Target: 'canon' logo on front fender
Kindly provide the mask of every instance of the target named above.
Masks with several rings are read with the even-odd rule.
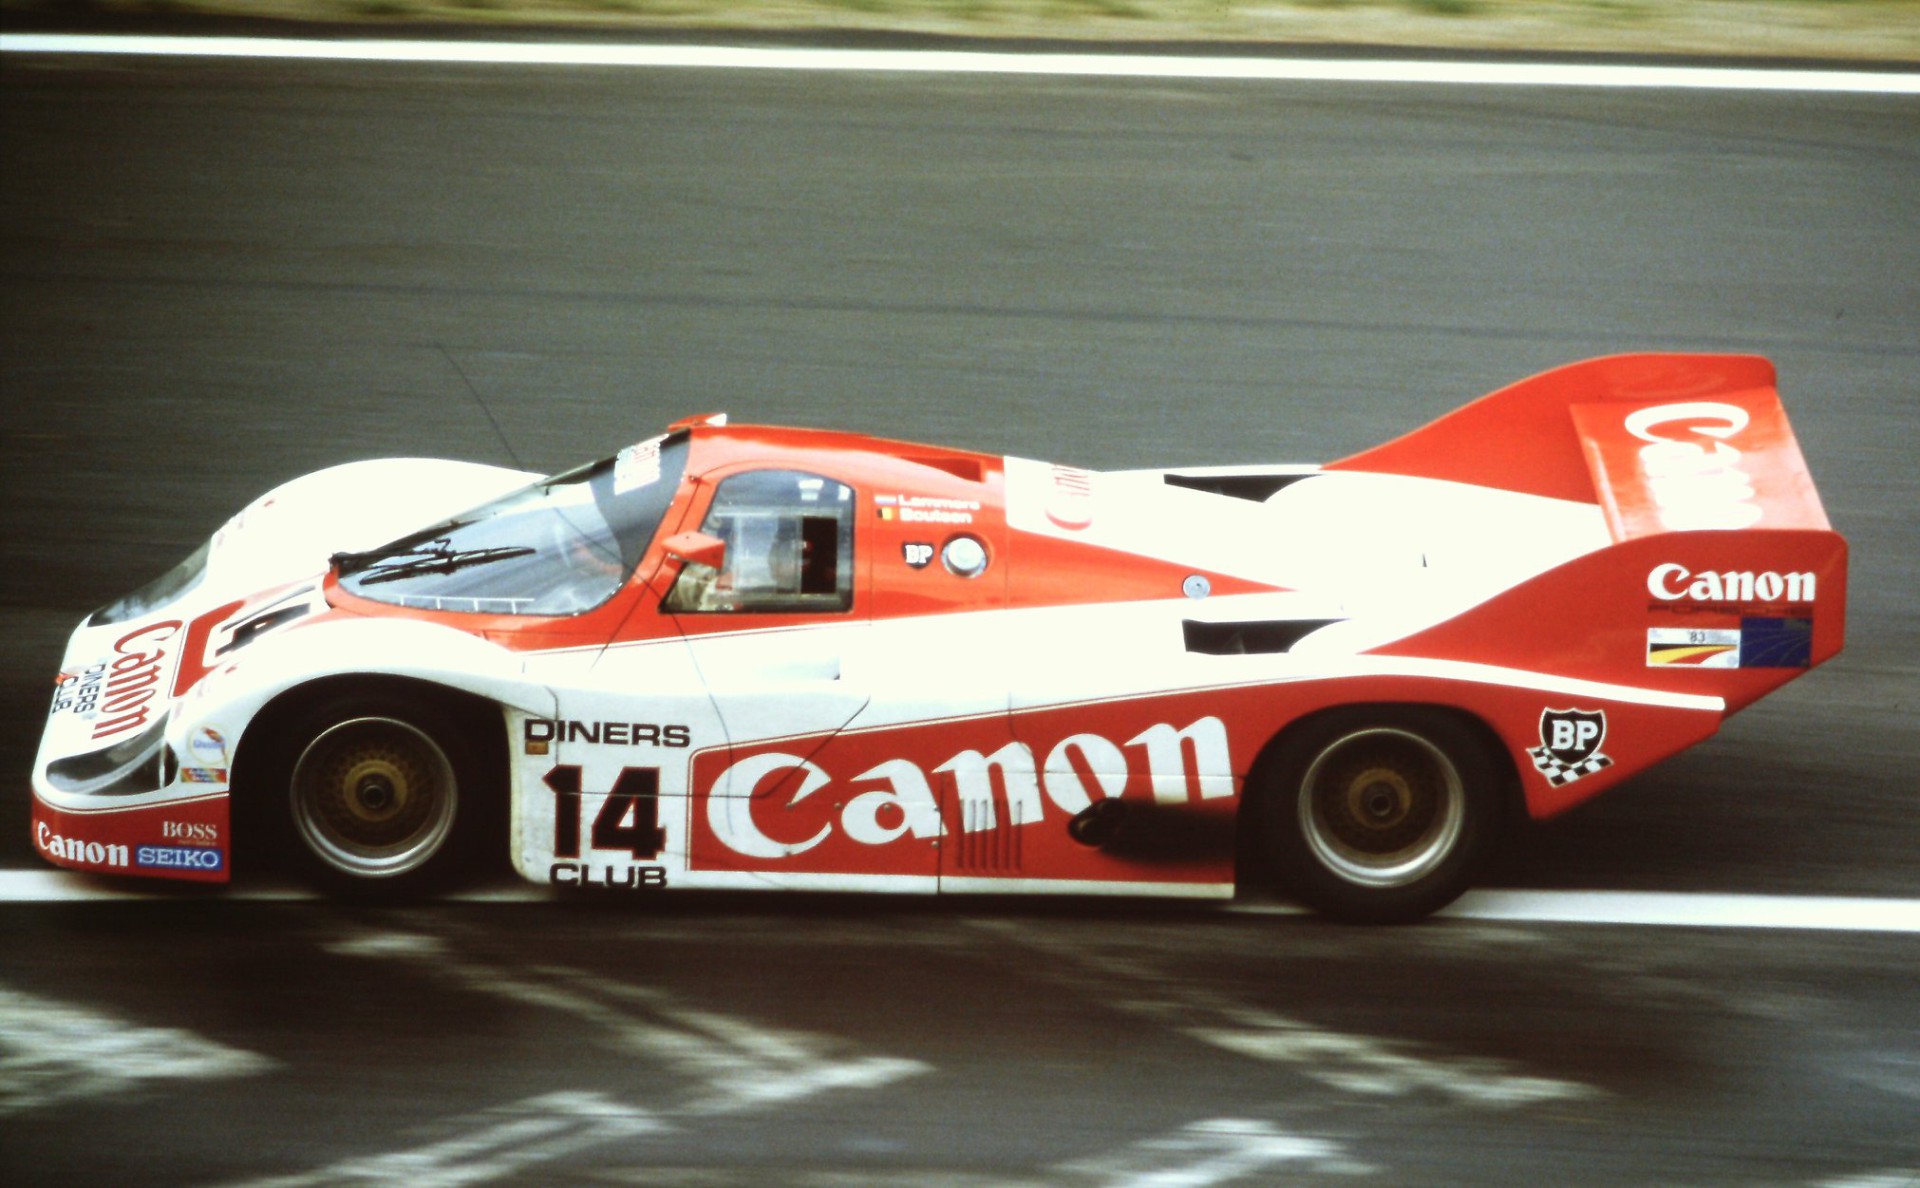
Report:
[[[1816,595],[1816,576],[1809,572],[1691,571],[1676,562],[1657,565],[1649,574],[1646,587],[1652,596],[1663,601],[1688,601],[1704,603],[1813,603]]]

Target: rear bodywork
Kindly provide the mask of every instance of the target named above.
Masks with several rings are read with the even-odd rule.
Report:
[[[1391,443],[1327,465],[1107,472],[825,432],[690,422],[610,463],[626,487],[660,484],[658,528],[621,558],[618,589],[592,608],[530,615],[498,601],[396,595],[359,584],[328,557],[390,541],[524,485],[535,476],[450,463],[365,463],[413,470],[385,489],[435,492],[415,505],[365,499],[367,471],[323,471],[266,497],[215,536],[201,581],[99,613],[72,637],[35,771],[34,843],[51,862],[80,869],[219,881],[231,871],[229,797],[277,795],[233,781],[275,707],[323,681],[378,678],[477,698],[505,734],[513,863],[527,879],[559,885],[1232,894],[1241,803],[1261,760],[1293,726],[1339,706],[1440,706],[1470,722],[1499,756],[1512,800],[1534,818],[1552,816],[1713,733],[1726,715],[1838,652],[1844,627],[1846,547],[1827,522],[1763,359],[1645,354],[1577,363],[1503,389]],[[782,597],[754,599],[748,577],[701,563],[778,545],[780,498],[792,504],[798,577]],[[646,461],[667,449],[677,470]]]

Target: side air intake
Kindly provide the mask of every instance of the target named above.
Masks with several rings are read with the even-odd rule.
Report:
[[[1162,477],[1167,485],[1256,502],[1264,502],[1277,492],[1294,483],[1318,475],[1309,473],[1278,475],[1190,475],[1168,474]]]
[[[1286,653],[1305,636],[1322,628],[1345,620],[1331,619],[1299,619],[1224,623],[1189,621],[1183,623],[1185,646],[1189,652],[1211,655],[1229,655]]]

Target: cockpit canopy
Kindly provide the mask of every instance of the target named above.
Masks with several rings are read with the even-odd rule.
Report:
[[[341,587],[360,598],[418,609],[491,614],[563,616],[588,611],[610,599],[628,580],[655,534],[677,490],[687,459],[687,435],[681,432],[633,445],[608,458],[540,481],[437,525],[373,550],[335,556]]]

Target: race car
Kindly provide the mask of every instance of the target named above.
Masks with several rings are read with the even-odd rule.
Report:
[[[1306,904],[1345,920],[1414,920],[1458,897],[1516,818],[1550,818],[1714,733],[1726,716],[1839,652],[1843,640],[1847,550],[1825,515],[1763,358],[1659,353],[1586,360],[1502,388],[1394,441],[1326,465],[1216,466],[1109,472],[822,430],[731,425],[720,415],[691,418],[602,460],[549,477],[463,462],[398,459],[346,464],[289,482],[245,508],[173,572],[90,615],[70,639],[33,774],[33,844],[51,863],[84,871],[223,882],[243,851],[349,893],[420,895],[503,853],[534,883],[627,892],[727,888],[1224,897],[1269,876]]]

